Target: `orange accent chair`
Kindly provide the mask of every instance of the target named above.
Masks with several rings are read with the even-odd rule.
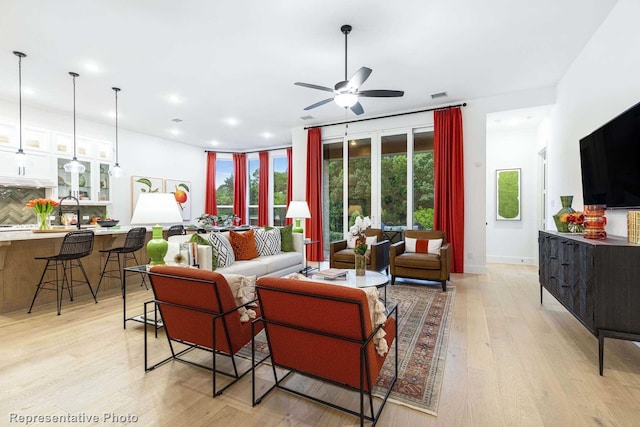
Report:
[[[388,311],[387,320],[376,328],[372,327],[367,296],[362,289],[310,281],[269,277],[261,277],[255,286],[262,312],[262,319],[256,319],[253,323],[263,322],[269,346],[275,383],[263,394],[256,399],[256,387],[255,370],[259,364],[254,364],[253,381],[253,398],[254,406],[275,388],[280,388],[360,417],[361,426],[365,421],[377,422],[397,377],[397,305]],[[292,374],[300,374],[359,392],[360,398],[359,411],[337,405],[314,396],[307,395],[286,385]],[[395,340],[395,374],[392,380],[385,384],[388,388],[376,412],[372,392],[384,363]],[[381,328],[386,334],[385,339],[389,349],[384,355],[379,355],[374,346],[374,337]],[[276,367],[289,371],[278,379]]]
[[[450,259],[451,255],[450,250],[450,246],[443,231],[431,230],[406,230],[404,234],[406,238],[424,239],[428,240],[437,239],[442,239],[442,244],[439,255],[424,253],[409,253],[405,251],[405,241],[395,243],[391,245],[390,258],[390,271],[392,279],[390,284],[394,285],[396,277],[402,277],[440,282],[443,291],[446,291],[446,283],[450,276]]]
[[[183,267],[161,265],[154,267],[148,272],[155,298],[145,303],[144,319],[147,323],[148,304],[154,304],[160,312],[171,352],[170,356],[149,367],[147,344],[147,327],[144,334],[145,352],[145,371],[151,370],[172,360],[176,360],[212,371],[213,389],[213,397],[220,395],[226,389],[252,370],[251,366],[240,374],[234,355],[253,338],[253,333],[258,333],[262,328],[262,323],[257,323],[254,328],[251,321],[241,322],[238,309],[256,301],[253,301],[238,307],[226,279],[221,274],[209,271]],[[180,357],[195,349],[207,351],[212,354],[212,366],[207,366]],[[232,372],[220,370],[216,363],[216,355],[229,357],[232,365]],[[231,382],[218,390],[216,382],[216,373],[232,378]],[[256,312],[256,317],[260,317],[259,307],[248,307]],[[176,350],[175,345],[186,346],[183,350]]]

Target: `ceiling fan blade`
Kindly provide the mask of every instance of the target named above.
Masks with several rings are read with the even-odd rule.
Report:
[[[333,101],[334,98],[327,98],[327,99],[320,101],[305,108],[303,109],[306,110],[310,110],[330,102]]]
[[[367,90],[365,91],[359,91],[358,94],[359,96],[368,97],[401,97],[404,95],[404,91],[390,90]]]
[[[353,106],[350,107],[353,112],[357,115],[360,115],[364,113],[364,110],[360,102],[356,102]]]
[[[368,78],[373,71],[369,68],[365,67],[361,67],[351,78],[347,86],[348,90],[354,90],[359,88]]]
[[[327,87],[311,84],[299,82],[295,82],[294,85],[296,85],[309,88],[314,89],[331,92],[333,92],[333,89]]]

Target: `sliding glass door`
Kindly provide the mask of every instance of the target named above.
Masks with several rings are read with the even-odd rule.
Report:
[[[323,189],[324,205],[324,228],[325,248],[329,247],[329,242],[344,239],[356,215],[369,216],[375,228],[381,228],[397,238],[406,229],[430,229],[433,224],[433,135],[432,129],[408,129],[403,131],[392,131],[346,136],[341,140],[324,141]]]

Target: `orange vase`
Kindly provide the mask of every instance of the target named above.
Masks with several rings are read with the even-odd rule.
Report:
[[[605,230],[606,223],[606,219],[605,215],[606,205],[584,205],[584,222],[585,230],[583,236],[589,239],[604,239],[608,236]]]

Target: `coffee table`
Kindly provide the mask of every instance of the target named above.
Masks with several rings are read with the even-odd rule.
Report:
[[[374,271],[365,270],[365,276],[355,276],[355,270],[348,270],[346,279],[325,279],[324,276],[315,273],[311,278],[315,281],[342,286],[346,286],[354,288],[376,287],[377,289],[384,288],[384,304],[387,305],[387,297],[386,286],[389,280],[387,275]]]

